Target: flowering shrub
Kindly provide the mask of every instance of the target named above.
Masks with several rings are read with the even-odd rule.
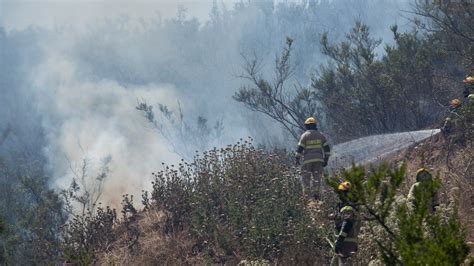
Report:
[[[214,149],[196,156],[191,163],[182,162],[176,167],[172,166],[154,174],[153,189],[151,196],[151,204],[166,212],[165,232],[172,233],[187,229],[196,242],[193,248],[193,254],[203,253],[216,261],[224,262],[231,257],[258,259],[291,263],[315,262],[315,258],[323,258],[327,249],[324,239],[326,227],[316,221],[308,208],[303,197],[297,169],[289,165],[285,154],[276,152],[270,153],[254,147],[249,140],[219,149]]]

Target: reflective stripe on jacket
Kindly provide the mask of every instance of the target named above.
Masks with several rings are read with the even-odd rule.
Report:
[[[296,153],[297,158],[303,157],[303,164],[310,163],[319,162],[323,163],[324,161],[329,159],[330,153],[330,149],[329,144],[326,139],[319,131],[315,130],[308,130],[303,133],[298,144],[298,149]]]
[[[360,229],[361,224],[359,215],[357,210],[353,207],[349,205],[345,205],[340,209],[339,214],[339,220],[336,224],[336,237],[340,236],[344,238],[343,242],[357,243],[357,239]],[[346,228],[345,224],[350,222],[351,226],[347,227]]]

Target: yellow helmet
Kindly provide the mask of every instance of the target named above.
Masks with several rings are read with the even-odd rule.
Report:
[[[467,76],[463,81],[464,85],[467,86],[474,85],[474,76]]]
[[[316,124],[316,118],[314,117],[310,117],[306,119],[304,123],[305,125]]]
[[[432,176],[429,171],[425,168],[421,168],[416,171],[416,180],[417,182],[430,179],[432,178]]]
[[[347,181],[343,181],[345,182],[341,182],[338,186],[338,190],[341,191],[348,191],[351,187],[351,183]]]
[[[450,102],[451,105],[456,106],[460,105],[461,103],[461,101],[460,100],[456,98],[457,99],[452,99]]]

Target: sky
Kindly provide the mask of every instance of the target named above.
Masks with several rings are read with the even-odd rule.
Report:
[[[137,17],[150,18],[159,15],[164,19],[176,16],[179,7],[185,7],[190,17],[195,17],[202,21],[207,19],[213,3],[213,0],[136,0],[134,1],[112,0],[18,0],[0,0],[0,22],[8,31],[13,29],[20,30],[32,25],[40,26],[51,29],[60,25],[66,26],[71,25],[75,26],[93,24],[97,19],[105,17],[112,17],[125,14],[131,17]],[[223,4],[230,8],[238,0],[219,0],[218,3]]]

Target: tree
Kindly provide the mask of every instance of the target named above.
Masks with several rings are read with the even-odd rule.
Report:
[[[168,106],[162,104],[158,104],[159,112],[155,112],[152,105],[150,105],[145,102],[141,102],[135,108],[142,113],[145,118],[159,134],[162,137],[171,145],[173,152],[182,157],[187,159],[191,158],[195,151],[200,151],[211,148],[211,145],[215,144],[222,136],[224,128],[222,120],[217,120],[213,125],[209,125],[207,117],[202,116],[198,116],[195,123],[190,123],[185,117],[179,102],[178,103],[178,109],[176,112],[169,109]]]
[[[294,84],[291,91],[287,84],[294,73],[293,67],[290,61],[290,56],[292,49],[293,40],[287,36],[286,45],[280,56],[275,59],[274,78],[270,81],[264,79],[261,73],[262,67],[262,61],[256,57],[250,60],[244,57],[245,60],[244,73],[241,77],[250,81],[250,85],[243,85],[233,97],[237,101],[242,103],[251,110],[262,113],[276,121],[282,126],[296,139],[298,139],[300,131],[304,130],[302,123],[307,117],[316,115],[317,111],[317,104],[312,92],[299,84]]]
[[[415,23],[426,29],[430,33],[436,35],[445,45],[445,46],[459,55],[464,59],[465,66],[472,71],[474,70],[474,9],[474,3],[469,0],[460,0],[452,1],[450,0],[436,1],[415,0],[412,12],[424,20],[415,19]]]
[[[446,79],[457,79],[458,68],[452,57],[441,43],[434,41],[434,37],[421,34],[415,29],[410,32],[400,33],[397,26],[392,26],[395,45],[386,45],[384,56],[379,56],[376,52],[382,41],[371,37],[369,26],[358,21],[342,42],[330,43],[327,33],[322,35],[321,41],[322,51],[330,61],[321,67],[319,71],[313,73],[310,86],[305,87],[292,80],[293,70],[290,58],[293,40],[288,38],[287,45],[275,62],[275,77],[270,81],[262,76],[262,61],[255,58],[251,60],[245,59],[245,73],[241,76],[250,81],[250,85],[243,85],[233,97],[251,110],[265,114],[284,127],[294,138],[298,138],[300,131],[304,129],[301,122],[308,116],[316,115],[332,141],[337,143],[368,135],[389,133],[421,129],[437,123],[446,110],[445,104],[457,91]],[[287,83],[294,82],[293,87]],[[448,72],[445,67],[452,69]]]
[[[346,39],[337,44],[330,44],[327,33],[323,34],[321,41],[323,54],[327,55],[330,60],[329,64],[321,67],[320,74],[315,73],[312,78],[312,87],[315,92],[315,96],[322,105],[327,118],[327,122],[333,134],[336,139],[345,140],[366,135],[392,131],[392,125],[387,122],[388,118],[383,119],[387,115],[384,102],[388,98],[383,95],[376,95],[387,92],[382,88],[378,89],[382,83],[381,75],[383,71],[383,66],[376,58],[375,49],[380,45],[381,40],[374,39],[370,36],[369,27],[361,22],[357,22],[350,33],[346,35]]]
[[[416,189],[414,196],[415,207],[411,207],[397,192],[405,179],[406,173],[405,166],[391,168],[386,165],[382,165],[378,168],[373,168],[368,171],[362,166],[354,166],[349,170],[343,170],[340,174],[328,179],[328,183],[340,197],[347,197],[361,213],[371,233],[370,237],[377,243],[382,260],[389,265],[460,265],[465,259],[469,252],[469,248],[465,242],[465,234],[457,215],[456,209],[446,210],[439,208],[434,212],[429,210],[430,203],[440,187],[439,177],[427,183],[420,189]],[[341,179],[351,182],[352,186],[348,195],[343,195],[338,192],[337,187]]]
[[[1,225],[2,231],[0,235],[1,263],[10,264],[27,264],[48,263],[54,264],[60,256],[60,244],[61,240],[60,229],[66,220],[66,215],[63,211],[62,202],[57,192],[49,187],[50,178],[45,175],[42,166],[46,163],[40,151],[42,136],[42,130],[35,127],[38,139],[32,138],[28,134],[24,134],[22,126],[6,126],[0,139],[0,184],[2,188],[0,192],[0,215],[2,219]]]
[[[443,103],[448,102],[449,97],[454,94],[453,89],[434,82],[440,74],[438,69],[446,67],[447,55],[440,52],[440,45],[431,39],[419,34],[418,30],[402,33],[398,32],[398,26],[391,27],[395,41],[394,45],[385,47],[385,54],[381,57],[377,56],[376,49],[380,44],[380,40],[372,38],[368,26],[361,22],[357,22],[344,41],[332,45],[328,40],[327,34],[323,35],[321,39],[323,51],[330,59],[330,63],[322,67],[320,73],[315,73],[312,79],[312,85],[317,99],[322,105],[327,117],[328,126],[338,140],[346,140],[367,135],[420,129],[432,125],[437,122],[444,111]]]
[[[69,162],[71,171],[74,176],[69,188],[62,190],[60,194],[63,205],[64,212],[68,215],[60,231],[62,239],[61,246],[62,258],[70,262],[82,265],[90,264],[94,262],[96,252],[106,250],[110,248],[116,240],[116,236],[113,230],[117,222],[117,217],[116,210],[109,207],[110,206],[102,207],[99,200],[102,195],[104,182],[109,174],[109,165],[112,159],[112,156],[106,156],[101,162],[101,166],[96,176],[89,176],[90,161],[85,157],[78,170]]]
[[[110,172],[109,166],[113,158],[110,155],[105,157],[101,161],[101,167],[99,168],[96,176],[90,176],[89,172],[91,165],[90,160],[86,158],[82,159],[79,169],[75,168],[66,156],[67,161],[68,160],[70,169],[74,177],[69,188],[61,191],[62,196],[65,204],[65,209],[68,214],[74,216],[79,213],[83,215],[87,212],[94,212],[101,197],[102,196],[104,183]],[[73,203],[80,205],[78,206],[73,206]],[[78,210],[74,207],[79,207],[79,210]]]

